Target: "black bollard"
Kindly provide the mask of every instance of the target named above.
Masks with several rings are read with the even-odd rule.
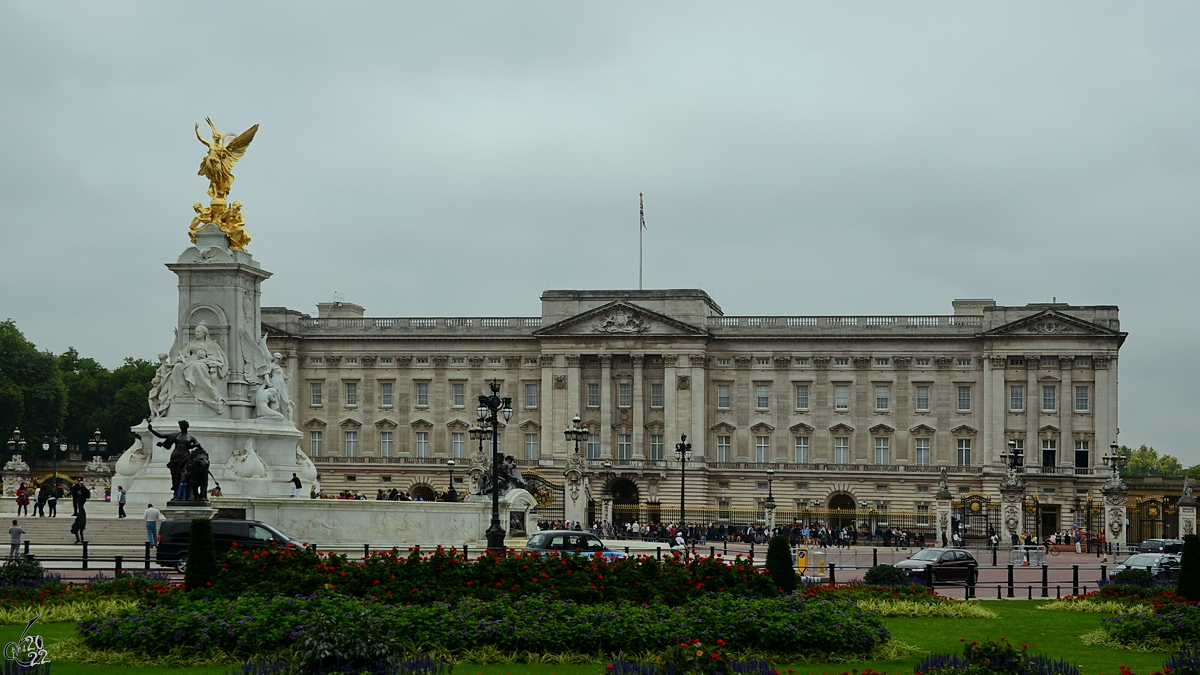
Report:
[[[1107,580],[1107,565],[1100,565],[1100,580],[1103,581]]]
[[[997,558],[998,552],[998,545],[992,546],[992,563],[993,567],[997,566],[998,562]]]
[[[1048,588],[1048,567],[1044,562],[1042,566],[1041,594],[1041,597],[1049,597]]]
[[[1055,590],[1056,588],[1056,599],[1061,599],[1061,586],[1056,585]]]
[[[1007,597],[1012,598],[1014,597],[1014,564],[1007,564]]]
[[[926,565],[925,570],[925,584],[927,588],[933,588],[933,574],[932,565]]]
[[[727,555],[728,551],[727,549],[728,539],[726,538],[727,539],[723,539],[723,555]]]
[[[26,558],[30,558],[30,543],[27,539],[24,543],[24,554]]]
[[[877,554],[877,548],[873,548],[872,551],[872,561],[873,559],[872,565],[877,567],[878,563]]]
[[[1079,593],[1078,589],[1079,579],[1079,565],[1072,565],[1073,570],[1072,577],[1072,595],[1078,595]]]
[[[626,546],[624,547],[624,551],[627,557],[629,554],[629,548],[630,547]]]
[[[998,584],[996,588],[997,592],[997,600],[1001,600],[1003,596],[1002,593],[1002,586]]]
[[[369,544],[364,544],[363,547],[364,554],[363,557],[365,559],[369,558],[370,554],[370,548]]]
[[[836,586],[836,563],[829,563],[829,586]]]
[[[115,573],[120,574],[123,570],[123,555],[115,555]]]
[[[656,559],[660,561],[661,561],[661,546],[656,546]]]
[[[464,543],[463,550],[463,556],[464,560],[468,560],[469,558],[469,552],[468,545]]]
[[[88,542],[84,541],[82,544],[82,569],[88,569]]]
[[[1028,598],[1026,599],[1032,600],[1033,595],[1032,593],[1032,589],[1033,589],[1032,585],[1028,585],[1030,586],[1027,586],[1028,592]]]
[[[715,558],[715,546],[710,546],[710,558]]]
[[[149,571],[151,568],[151,549],[152,545],[147,541],[145,544],[144,558],[144,562],[145,570]]]

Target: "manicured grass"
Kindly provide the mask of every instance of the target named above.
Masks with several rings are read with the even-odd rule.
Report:
[[[1039,611],[1035,608],[1046,601],[988,601],[980,603],[1000,615],[997,619],[891,618],[883,619],[895,638],[930,651],[957,652],[961,649],[960,637],[969,640],[997,639],[1002,636],[1017,645],[1028,643],[1032,653],[1044,653],[1078,663],[1087,675],[1117,675],[1119,665],[1126,665],[1139,673],[1148,673],[1160,668],[1168,655],[1164,653],[1147,653],[1083,646],[1078,636],[1099,626],[1101,619],[1109,615],[1092,613]],[[514,664],[480,665],[461,664],[455,667],[455,675],[603,675],[603,664],[585,665],[536,665]],[[113,666],[75,664],[54,660],[53,642],[74,634],[74,623],[64,622],[48,624],[35,623],[29,634],[40,634],[48,645],[54,673],[58,675],[97,675],[113,672]],[[917,656],[889,663],[869,663],[777,665],[782,675],[791,670],[797,675],[835,673],[868,667],[891,674],[911,673],[913,667],[922,657]],[[218,666],[189,668],[121,667],[120,672],[138,675],[225,675],[231,668]],[[24,626],[2,626],[0,630],[0,644],[19,638]]]

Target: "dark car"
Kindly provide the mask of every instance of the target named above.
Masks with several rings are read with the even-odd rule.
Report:
[[[1127,558],[1112,569],[1110,576],[1118,573],[1127,569],[1139,569],[1148,571],[1157,579],[1172,581],[1177,580],[1181,562],[1181,556],[1177,554],[1151,553],[1138,553]]]
[[[1143,541],[1138,545],[1137,549],[1139,553],[1165,553],[1174,554],[1181,553],[1183,548],[1183,541],[1178,539],[1148,539]]]
[[[610,559],[623,559],[629,556],[623,552],[608,549],[596,535],[587,532],[564,530],[539,531],[530,537],[524,551],[544,554],[550,552],[557,552],[561,555],[567,554]]]
[[[212,519],[215,548],[218,556],[224,555],[236,542],[237,547],[251,549],[264,548],[273,544],[282,547],[301,547],[300,543],[293,540],[280,532],[275,528],[259,521],[228,519]],[[161,566],[173,567],[180,572],[184,572],[186,568],[191,519],[173,519],[162,522],[159,529],[156,563]]]
[[[967,550],[954,548],[927,548],[917,552],[907,559],[896,563],[895,567],[908,571],[910,578],[918,583],[925,583],[926,567],[931,568],[932,576],[931,583],[936,584],[940,582],[965,582],[973,586],[978,578],[978,563]]]

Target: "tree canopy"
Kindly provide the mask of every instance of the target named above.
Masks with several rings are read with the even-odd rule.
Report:
[[[127,358],[122,366],[111,371],[92,359],[81,357],[73,347],[60,356],[40,350],[21,333],[13,321],[0,322],[0,442],[6,441],[14,428],[19,428],[27,443],[25,457],[50,459],[42,449],[42,437],[59,433],[69,444],[85,450],[95,430],[100,429],[109,446],[108,455],[117,454],[132,444],[134,437],[129,428],[147,416],[147,396],[155,367],[147,360]],[[3,455],[9,454],[4,443]]]
[[[1154,448],[1143,445],[1136,449],[1123,446],[1118,450],[1128,457],[1128,461],[1122,473],[1126,476],[1133,477],[1161,476],[1166,477],[1181,477],[1185,475],[1185,469],[1181,462],[1174,456],[1166,454],[1160,455]],[[1200,468],[1197,464],[1193,469]]]

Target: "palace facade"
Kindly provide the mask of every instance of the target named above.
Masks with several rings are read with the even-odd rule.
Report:
[[[428,498],[447,487],[453,459],[457,490],[465,492],[486,459],[467,431],[475,424],[478,397],[495,381],[516,411],[500,435],[503,453],[514,456],[523,474],[540,485],[541,519],[562,518],[564,493],[583,491],[590,521],[600,518],[601,495],[612,494],[615,520],[678,519],[682,490],[687,520],[739,524],[761,521],[768,494],[778,506],[777,519],[928,531],[941,469],[946,468],[959,526],[978,537],[995,521],[1009,441],[1021,449],[1029,496],[1025,529],[1047,532],[1087,523],[1088,505],[1109,473],[1101,459],[1117,436],[1118,352],[1124,340],[1115,306],[1075,306],[1051,303],[1006,307],[989,300],[955,300],[950,316],[729,316],[702,290],[588,291],[545,291],[539,317],[369,318],[362,307],[347,303],[321,303],[316,317],[286,308],[261,308],[270,347],[285,356],[296,422],[326,493],[350,489],[373,498],[377,490],[395,488]],[[577,415],[590,432],[578,449],[562,435]],[[683,473],[674,452],[684,434],[693,455]],[[582,483],[568,484],[568,466],[583,467]]]

